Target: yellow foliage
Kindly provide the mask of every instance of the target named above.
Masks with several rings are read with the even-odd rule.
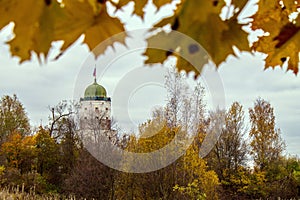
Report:
[[[2,176],[4,174],[5,170],[5,166],[1,165],[0,168],[0,176]]]
[[[181,158],[185,170],[187,174],[191,178],[186,186],[182,186],[176,185],[173,189],[178,191],[184,194],[186,194],[193,199],[218,199],[217,188],[220,183],[216,173],[212,170],[208,170],[206,161],[199,156],[199,148],[194,143],[187,151],[183,158]]]
[[[154,26],[161,27],[170,23],[172,29],[180,32],[191,38],[201,45],[209,55],[211,60],[219,66],[230,54],[234,55],[233,46],[237,47],[239,50],[251,52],[253,50],[267,54],[265,68],[271,67],[282,66],[287,60],[289,69],[297,75],[299,62],[300,21],[299,12],[299,0],[258,0],[258,11],[252,17],[253,21],[240,24],[238,18],[249,0],[233,0],[229,2],[224,0],[213,1],[197,0],[181,0],[173,16],[163,19]],[[60,55],[82,35],[86,35],[84,41],[96,56],[103,53],[108,46],[112,46],[116,42],[124,43],[125,35],[116,37],[114,35],[124,31],[124,26],[119,19],[111,17],[107,12],[106,2],[113,4],[119,10],[130,2],[134,2],[134,9],[133,13],[142,18],[147,4],[149,0],[108,0],[104,1],[90,0],[34,1],[0,0],[0,30],[9,23],[14,22],[14,31],[15,37],[9,43],[11,54],[19,57],[21,62],[31,59],[32,52],[36,53],[39,59],[47,57],[53,41],[64,41]],[[173,38],[167,35],[160,35],[159,39],[164,50],[150,48],[157,36],[148,39],[150,49],[144,53],[148,56],[146,63],[162,63],[171,53],[178,58],[177,66],[179,70],[193,71],[197,74],[201,73],[202,66],[206,63],[208,58],[202,58],[198,52],[199,48],[192,44]],[[251,25],[252,30],[263,30],[266,34],[258,39],[250,49],[248,39],[248,34],[242,29],[243,25]],[[160,7],[173,2],[173,0],[153,0],[153,4],[159,9]],[[201,62],[195,69],[195,62]],[[227,16],[221,19],[220,14]],[[101,43],[103,44],[95,49]]]
[[[5,155],[9,166],[18,168],[19,167],[21,163],[26,162],[32,159],[36,154],[35,148],[36,142],[34,137],[32,136],[26,136],[23,138],[20,133],[16,132],[13,132],[10,136],[7,142],[3,143],[1,149],[1,153]]]

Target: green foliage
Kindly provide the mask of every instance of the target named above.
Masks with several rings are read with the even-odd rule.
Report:
[[[0,142],[1,144],[6,141],[7,137],[13,132],[15,131],[19,132],[22,136],[29,134],[30,129],[29,120],[22,104],[19,100],[16,95],[10,96],[6,95],[5,94],[0,101]]]
[[[42,175],[43,178],[47,181],[48,185],[48,189],[51,190],[55,189],[54,185],[59,185],[57,184],[61,181],[59,177],[60,177],[59,169],[60,165],[60,156],[59,145],[55,142],[54,138],[50,137],[49,131],[45,130],[41,126],[35,135],[36,145],[37,158],[36,169],[38,173]]]

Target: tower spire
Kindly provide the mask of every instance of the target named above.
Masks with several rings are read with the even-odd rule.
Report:
[[[96,63],[95,65],[93,74],[94,78],[94,82],[96,82]]]

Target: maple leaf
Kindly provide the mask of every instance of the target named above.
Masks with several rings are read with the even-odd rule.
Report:
[[[142,18],[143,18],[144,14],[144,8],[148,2],[148,0],[134,0],[135,5],[134,12],[134,13]]]
[[[33,0],[26,1],[21,1],[13,0],[9,1],[5,0],[0,1],[1,17],[0,24],[1,28],[12,20],[15,24],[14,30],[15,36],[9,43],[12,55],[21,57],[20,63],[31,58],[31,51],[34,50],[34,42],[32,39],[35,34],[38,33],[39,27],[39,19],[47,5],[42,1],[37,2]],[[44,53],[47,53],[42,47]],[[40,53],[38,48],[38,53]]]
[[[232,6],[233,4],[236,10],[237,7],[239,10],[239,12],[243,9],[248,2],[248,0],[232,0],[231,2]]]
[[[162,27],[168,24],[171,24],[172,26],[172,30],[177,30],[179,24],[178,19],[178,15],[180,14],[182,7],[182,6],[185,1],[186,0],[181,0],[183,1],[178,2],[176,6],[177,6],[177,7],[174,12],[174,15],[162,19],[155,24],[153,25],[156,27]]]
[[[181,49],[177,56],[178,58],[177,67],[179,71],[183,69],[188,72],[193,71],[198,75],[201,71],[203,63],[199,65],[191,65],[194,61],[192,60],[197,60],[197,54],[199,60],[203,59],[201,50],[199,53],[195,53],[196,49],[202,49],[203,46],[213,61],[218,65],[225,60],[228,55],[233,53],[233,43],[241,50],[250,50],[249,44],[247,38],[248,34],[241,29],[242,25],[238,24],[237,15],[226,21],[222,21],[219,15],[225,4],[224,1],[211,1],[210,3],[203,1],[190,0],[186,2],[185,0],[173,17],[169,18],[158,23],[158,25],[163,25],[170,22],[172,23],[172,29],[180,32],[184,34],[188,37],[193,38],[196,42],[193,43],[182,40],[178,45]],[[149,62],[153,61],[152,56],[156,56],[155,61],[159,58],[164,58],[157,51],[156,55],[152,50],[150,55],[148,50],[144,53],[149,57]],[[242,9],[245,3],[241,3],[237,5]],[[177,42],[174,40],[172,46]],[[160,40],[165,43],[166,43],[166,40]],[[180,59],[179,55],[184,57]],[[202,47],[198,47],[199,43]],[[163,60],[159,61],[163,63]]]
[[[288,12],[285,11],[287,10],[283,10],[281,5],[280,5],[279,1],[269,0],[265,0],[263,1],[259,1],[258,6],[259,6],[259,10],[252,16],[253,20],[251,28],[252,28],[252,30],[262,29],[262,30],[271,34],[275,34],[276,35],[280,30],[282,26],[289,22]],[[276,24],[276,26],[273,25]]]
[[[283,1],[284,5],[280,4],[279,1],[268,0],[264,1],[260,1],[258,5],[260,9],[258,11],[253,17],[253,21],[252,28],[254,30],[258,29],[262,29],[270,34],[260,37],[258,41],[253,44],[252,49],[267,54],[265,65],[265,69],[269,67],[275,68],[277,66],[283,66],[284,62],[289,58],[288,63],[288,70],[292,70],[296,74],[298,73],[299,57],[299,50],[300,52],[299,43],[300,38],[299,35],[299,24],[290,22],[289,15],[294,8],[292,4],[298,5],[296,1],[291,2],[290,0]],[[299,16],[296,20],[299,20]],[[269,5],[269,7],[265,6]]]
[[[64,42],[62,49],[63,52],[66,49],[78,39],[80,35],[85,34],[85,42],[92,51],[97,45],[98,47],[92,52],[97,56],[105,51],[106,48],[116,42],[124,43],[125,38],[125,34],[121,36],[117,37],[112,37],[114,35],[124,31],[123,24],[116,18],[111,17],[108,15],[106,6],[97,2],[96,0],[89,0],[86,3],[86,0],[80,1],[68,0],[64,0],[65,7],[64,20],[60,21],[56,28],[56,40],[63,40]],[[101,43],[109,38],[111,40]],[[102,43],[102,45],[98,44]]]
[[[81,1],[77,0],[64,0],[64,12],[59,15],[59,19],[55,25],[55,40],[62,40],[65,42],[61,48],[62,53],[79,38],[89,27],[93,25],[95,16],[99,15],[100,12],[102,12],[101,10],[96,13],[95,14],[96,8],[85,0]]]
[[[275,37],[271,36],[263,37],[255,43],[253,44],[253,48],[257,51],[262,52],[267,54],[266,62],[265,64],[265,68],[271,67],[274,68],[277,66],[281,66],[282,67],[284,63],[287,59],[289,57],[287,70],[292,70],[296,75],[298,72],[299,61],[300,43],[300,27],[296,27],[296,25],[292,24],[288,24],[283,27],[279,34]]]
[[[96,13],[96,15],[101,12],[103,6],[106,0],[101,0],[103,1],[99,0],[100,1],[96,0],[88,0],[88,2],[93,9],[95,15]]]
[[[133,0],[119,0],[117,3],[113,1],[111,1],[112,4],[116,6],[118,7],[116,8],[120,8],[126,5]]]
[[[214,62],[217,66],[226,59],[229,54],[233,54],[233,43],[241,50],[250,50],[250,49],[247,37],[249,35],[241,29],[242,25],[238,24],[236,19],[232,19],[225,21],[221,20],[218,15],[214,14],[208,20],[208,21],[202,24],[194,31],[201,33],[195,38],[208,52]],[[214,24],[219,24],[215,27]]]
[[[172,55],[177,58],[177,65],[178,71],[184,70],[188,72],[191,71],[195,71],[196,75],[200,74],[203,67],[208,61],[208,57],[207,53],[196,41],[191,38],[185,36],[185,35],[175,31],[169,32],[171,33],[166,33],[162,31],[155,35],[151,37],[147,40],[148,46],[144,55],[148,56],[148,58],[145,62],[146,64],[157,63],[165,60],[168,56]]]
[[[164,5],[169,4],[173,2],[173,0],[153,0],[153,3],[157,8],[158,11],[160,7]]]
[[[13,20],[13,15],[15,15],[15,11],[13,9],[14,7],[16,2],[15,1],[7,0],[0,0],[0,11],[1,15],[0,22],[0,30],[8,24]]]
[[[113,36],[119,33],[124,32],[124,28],[122,23],[121,23],[119,19],[110,17],[107,12],[106,9],[102,9],[104,10],[96,17],[94,22],[92,26],[85,31],[85,39],[84,41],[89,47],[92,51],[96,46],[97,48],[92,52],[97,56],[103,53],[107,47],[113,45],[114,42],[117,42],[124,43],[126,35],[127,34],[122,34],[115,37]],[[104,45],[97,46],[104,41],[105,41]]]
[[[155,35],[147,39],[148,47],[146,50],[147,51],[143,54],[149,58],[144,62],[147,64],[158,63],[163,61],[177,48],[178,44],[171,39],[169,38],[171,38],[169,34],[164,32],[160,32]]]
[[[17,56],[21,58],[20,61],[30,60],[32,51],[36,52],[40,61],[40,59],[43,54],[46,58],[51,47],[52,42],[60,40],[64,41],[60,55],[84,33],[86,34],[85,41],[91,49],[113,35],[124,31],[123,25],[118,19],[110,17],[107,13],[105,4],[101,4],[96,0],[64,0],[63,5],[55,1],[39,1],[37,2],[32,0],[26,1],[21,1],[14,0],[10,1],[6,0],[0,0],[0,10],[3,16],[0,20],[0,28],[2,28],[12,20],[15,24],[14,30],[15,36],[11,41],[7,42],[10,46],[10,50],[13,56]],[[125,36],[105,43],[106,47],[102,46],[102,50],[98,50],[98,54],[103,53],[107,46],[111,45],[115,41],[123,42]]]
[[[300,8],[300,0],[282,0],[282,1],[284,5],[284,10],[285,8],[288,12],[290,14],[294,12],[297,12],[297,9]]]
[[[121,8],[126,5],[130,2],[134,2],[134,9],[133,13],[139,16],[143,19],[144,13],[144,8],[148,2],[148,0],[120,0],[116,3],[115,2],[111,2],[117,9],[121,9]]]

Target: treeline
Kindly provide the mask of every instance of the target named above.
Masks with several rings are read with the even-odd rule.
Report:
[[[139,153],[147,153],[159,150],[170,143],[177,136],[181,138],[193,138],[193,142],[181,157],[171,164],[161,169],[146,173],[128,173],[115,170],[104,165],[90,155],[85,149],[78,131],[77,105],[65,101],[50,109],[49,125],[43,127],[31,128],[24,108],[16,95],[10,96],[3,96],[0,102],[0,142],[1,146],[0,169],[0,181],[1,187],[21,187],[28,192],[35,192],[40,194],[57,193],[65,196],[72,195],[78,198],[97,199],[255,199],[300,198],[300,162],[298,158],[285,155],[285,144],[281,136],[280,130],[276,127],[273,107],[269,102],[261,98],[256,99],[252,108],[249,108],[249,121],[245,121],[245,112],[243,106],[235,101],[228,110],[207,111],[204,101],[205,92],[201,84],[197,84],[194,89],[189,88],[182,74],[170,72],[166,78],[166,87],[168,94],[166,107],[154,109],[152,119],[140,125],[138,134],[130,135],[122,146],[123,150]],[[132,161],[128,160],[124,169],[131,167]],[[211,149],[205,149],[205,143],[213,145]],[[165,156],[170,156],[177,151],[175,149]]]

